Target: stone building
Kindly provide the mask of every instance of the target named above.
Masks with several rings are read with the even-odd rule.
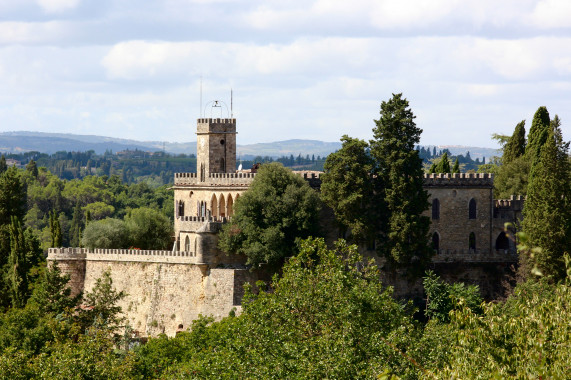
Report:
[[[228,255],[217,248],[217,236],[222,226],[233,214],[233,204],[249,187],[257,173],[236,170],[236,119],[200,118],[197,127],[197,173],[176,173],[173,186],[175,207],[174,242],[172,251],[150,251],[115,249],[58,248],[48,250],[48,261],[58,263],[63,272],[71,275],[70,284],[74,293],[91,290],[104,271],[110,271],[116,289],[125,291],[128,295],[120,304],[131,326],[142,335],[173,334],[189,327],[199,314],[222,318],[235,308],[239,313],[244,282],[255,283],[260,273],[249,271],[244,264],[246,258],[235,255]],[[434,268],[446,278],[480,284],[489,297],[498,292],[501,278],[509,266],[517,262],[514,245],[504,233],[504,222],[516,222],[521,217],[522,199],[493,200],[493,176],[488,174],[433,174],[425,176],[424,183],[430,194],[431,209],[426,212],[432,218],[431,235],[436,254],[433,260]],[[317,190],[320,186],[320,172],[297,172]],[[394,284],[398,294],[406,294],[411,284]],[[337,233],[329,233],[330,241]]]

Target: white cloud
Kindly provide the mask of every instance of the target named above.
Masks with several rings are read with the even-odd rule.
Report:
[[[541,0],[536,4],[535,8],[529,17],[532,24],[541,29],[554,28],[571,28],[571,1],[567,0]]]
[[[68,29],[65,22],[56,21],[44,22],[29,22],[7,21],[5,22],[0,22],[0,45],[19,44],[29,44],[50,42],[61,38],[67,33]]]
[[[74,9],[80,4],[80,0],[36,0],[38,4],[45,12],[50,13],[59,13]]]

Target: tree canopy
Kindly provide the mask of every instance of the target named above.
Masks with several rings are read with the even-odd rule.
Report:
[[[292,256],[296,249],[296,241],[307,237],[320,235],[319,214],[321,207],[321,202],[317,193],[311,189],[305,180],[284,167],[278,163],[269,163],[261,165],[248,191],[238,198],[234,205],[234,216],[224,227],[219,236],[219,246],[223,251],[246,255],[248,264],[256,266],[267,263],[271,266],[280,266],[286,257]]]

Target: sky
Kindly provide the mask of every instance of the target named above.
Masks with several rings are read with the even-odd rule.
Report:
[[[395,93],[404,93],[422,131],[421,144],[497,147],[490,134],[511,134],[516,124],[525,118],[528,131],[536,108],[546,106],[552,116],[559,114],[565,139],[571,139],[571,1],[567,0],[164,0],[0,0],[0,132],[25,131],[89,134],[140,140],[194,142],[197,117],[229,117],[230,93],[233,89],[232,115],[237,118],[238,145],[302,138],[336,142],[343,134],[369,140],[382,103]],[[227,108],[210,108],[212,100],[223,101]]]

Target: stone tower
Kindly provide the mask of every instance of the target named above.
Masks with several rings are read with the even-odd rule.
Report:
[[[203,118],[198,119],[197,132],[197,173],[200,182],[204,182],[208,179],[210,174],[217,173],[235,173],[236,169],[236,119],[210,118]]]

